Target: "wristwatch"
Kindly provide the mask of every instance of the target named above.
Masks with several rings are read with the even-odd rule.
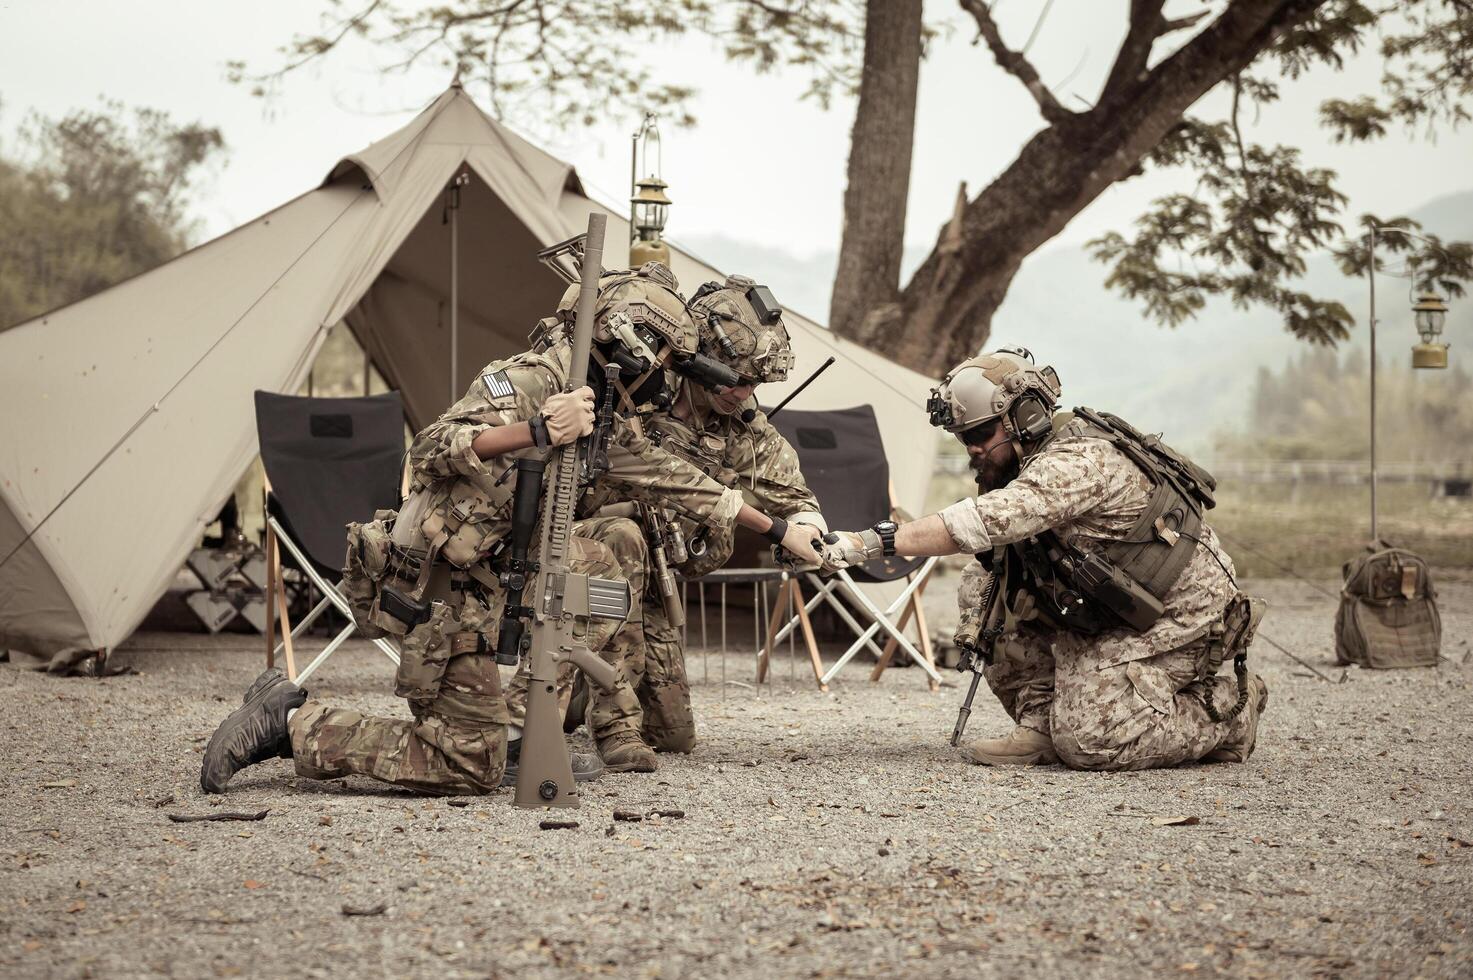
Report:
[[[771,542],[777,545],[781,544],[787,532],[788,526],[787,522],[783,519],[773,515],[771,518],[772,523],[770,528],[762,534]]]
[[[895,538],[898,526],[893,520],[883,520],[872,525],[871,529],[879,536],[882,546],[882,553],[884,557],[892,557],[896,555]]]

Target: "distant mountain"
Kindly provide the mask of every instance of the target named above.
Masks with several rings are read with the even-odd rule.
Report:
[[[1228,301],[1212,301],[1197,319],[1171,331],[1148,322],[1134,303],[1105,288],[1106,266],[1092,261],[1081,247],[1045,249],[1026,260],[995,318],[991,345],[1023,345],[1056,366],[1065,385],[1065,402],[1107,408],[1184,446],[1202,448],[1217,431],[1242,428],[1257,369],[1278,367],[1305,347],[1284,331],[1276,315],[1263,309],[1237,310]],[[836,259],[834,251],[799,257],[772,246],[720,236],[699,236],[683,242],[715,265],[764,280],[787,307],[822,320],[826,317]],[[1409,371],[1410,345],[1416,342],[1406,281],[1378,277],[1379,321],[1378,346],[1383,366]],[[1327,255],[1310,262],[1303,284],[1310,293],[1343,301],[1358,319],[1350,345],[1366,346],[1366,281],[1346,279]],[[1428,231],[1450,240],[1473,240],[1473,190],[1438,198],[1410,213]],[[1452,302],[1446,330],[1452,357],[1473,356],[1473,297]],[[925,249],[909,249],[905,259],[907,273],[924,258]]]

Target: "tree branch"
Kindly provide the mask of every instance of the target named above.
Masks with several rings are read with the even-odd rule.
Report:
[[[1098,103],[1103,104],[1112,96],[1128,88],[1131,83],[1140,80],[1145,74],[1154,42],[1161,34],[1166,22],[1162,15],[1165,0],[1132,0],[1130,12],[1129,28],[1102,90]]]
[[[1056,123],[1075,116],[1074,112],[1065,108],[1041,80],[1035,68],[1024,55],[1009,48],[1002,39],[997,25],[991,15],[989,6],[981,0],[959,0],[960,6],[973,17],[977,25],[980,37],[985,40],[998,65],[1018,79],[1034,99],[1046,121]]]
[[[1100,103],[1128,89],[1133,82],[1139,82],[1145,77],[1155,42],[1165,35],[1193,27],[1210,14],[1209,7],[1180,17],[1167,19],[1163,14],[1164,0],[1132,0],[1129,29],[1101,93]]]

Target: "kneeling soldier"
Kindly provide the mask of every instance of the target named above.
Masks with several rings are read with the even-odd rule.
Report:
[[[749,503],[793,525],[826,531],[817,501],[801,474],[797,452],[756,407],[755,390],[760,383],[785,381],[793,361],[789,336],[772,292],[748,278],[736,275],[700,287],[687,307],[700,332],[700,352],[734,372],[729,384],[710,387],[683,380],[669,406],[639,417],[649,439],[724,484],[740,491]],[[643,742],[658,751],[689,752],[695,747],[696,731],[685,667],[679,604],[673,577],[652,566],[647,573],[642,616],[624,625],[612,642],[638,694]],[[702,527],[674,509],[662,504],[637,508],[650,539],[648,553],[689,579],[725,566],[733,550],[734,528]],[[584,500],[588,508],[617,511],[629,497],[618,486],[604,485]],[[590,717],[606,712],[613,696],[580,681],[590,700]]]
[[[1060,386],[1052,367],[1036,367],[1026,349],[1006,349],[968,360],[951,371],[930,399],[931,422],[956,434],[966,446],[981,494],[916,521],[829,536],[825,564],[832,570],[892,553],[909,556],[975,553],[958,594],[964,617],[957,641],[986,655],[985,680],[1018,726],[1005,737],[974,740],[963,749],[970,761],[987,765],[1062,763],[1074,768],[1108,770],[1164,767],[1195,760],[1244,762],[1253,750],[1268,691],[1262,679],[1246,672],[1246,651],[1262,608],[1237,589],[1232,563],[1201,514],[1212,505],[1213,478],[1154,436],[1143,435],[1116,417],[1086,409],[1055,413]],[[1227,659],[1235,660],[1238,683],[1217,673]]]
[[[372,635],[403,635],[395,692],[409,701],[413,720],[377,718],[315,702],[303,705],[306,695],[274,670],[264,673],[212,738],[202,763],[201,787],[219,793],[238,769],[273,756],[294,757],[298,774],[323,779],[359,774],[429,793],[487,793],[501,784],[507,760],[507,726],[511,721],[494,656],[498,619],[507,598],[498,581],[513,503],[512,468],[519,457],[542,458],[550,449],[593,432],[595,393],[590,387],[563,394],[571,355],[571,332],[566,322],[546,320],[534,350],[487,366],[464,398],[417,436],[411,448],[412,489],[400,513],[382,512],[369,525],[350,525],[344,585],[359,625]],[[724,529],[734,521],[766,533],[774,522],[744,504],[740,495],[659,449],[616,416],[607,437],[608,468],[599,477],[634,497],[673,507],[692,520]],[[632,375],[663,375],[664,364],[690,358],[696,347],[694,325],[673,318],[660,329],[639,329],[628,314],[597,331],[590,375],[602,382],[604,362],[625,364]],[[621,554],[589,533],[623,543],[642,540],[616,522],[574,525],[574,570],[614,580],[644,566],[642,551]],[[652,262],[622,279],[673,290],[673,276]],[[595,621],[587,645],[599,654],[619,625],[616,621]],[[812,553],[812,535],[792,534],[782,542],[797,554]],[[595,760],[574,760],[586,778],[601,768]],[[629,582],[636,607],[641,582]]]

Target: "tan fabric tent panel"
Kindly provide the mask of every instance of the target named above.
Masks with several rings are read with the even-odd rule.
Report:
[[[80,303],[0,334],[0,386],[8,408],[0,415],[4,504],[28,531],[47,518],[28,544],[44,558],[85,627],[86,648],[111,647],[128,635],[175,577],[178,567],[256,452],[250,404],[254,389],[293,390],[303,380],[320,341],[322,285],[342,279],[342,259],[377,207],[372,196],[350,187],[337,187],[310,194],[181,258]],[[36,587],[14,558],[0,568],[0,634],[5,645],[44,654],[79,645],[78,631],[47,611],[53,604],[20,601],[18,589]]]
[[[346,315],[347,323],[391,386],[402,391],[411,425],[417,428],[436,418],[451,400],[449,369],[450,314],[449,310],[450,250],[448,228],[443,222],[442,191],[414,227],[407,240]],[[526,338],[535,322],[550,311],[548,296],[556,298],[564,287],[556,275],[536,261],[536,253],[543,246],[475,173],[460,195],[459,374],[454,390],[458,399],[487,361],[526,347]]]
[[[580,231],[591,203],[571,168],[494,123],[459,88],[451,88],[404,128],[337,163],[323,186],[144,275],[0,334],[0,647],[42,654],[113,647],[130,633],[172,581],[182,561],[256,455],[252,392],[299,390],[328,327],[346,321],[388,381],[402,391],[412,424],[428,422],[449,402],[449,235],[442,218],[448,182],[463,166],[472,176],[461,195],[458,395],[486,361],[523,349],[527,332],[561,295],[562,282],[535,262],[534,251]],[[792,315],[801,377],[835,348],[840,362],[803,397],[804,408],[840,407],[867,401],[877,406],[901,502],[913,510],[922,504],[934,441],[920,411],[929,382]],[[673,264],[689,289],[717,273],[681,252]],[[623,219],[610,223],[609,263],[622,259]]]

